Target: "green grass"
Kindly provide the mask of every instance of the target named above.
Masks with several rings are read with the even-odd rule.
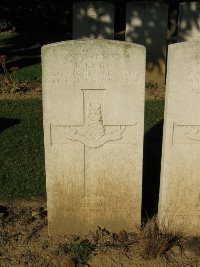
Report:
[[[23,198],[27,199],[41,197],[45,197],[46,194],[45,189],[44,153],[43,133],[42,116],[42,100],[0,100],[0,112],[1,116],[0,123],[0,142],[1,146],[0,161],[0,200],[7,199]],[[145,129],[146,135],[150,131],[162,120],[164,103],[163,101],[146,101]],[[154,149],[156,149],[156,134],[155,137],[155,144]]]
[[[144,128],[145,133],[149,132],[151,130],[149,129],[155,128],[158,124],[162,123],[164,114],[164,100],[154,101],[156,100],[147,100],[145,104],[145,130]]]
[[[42,104],[41,100],[0,100],[0,110],[1,118],[6,118],[0,120],[1,124],[0,127],[1,131],[0,136],[1,151],[0,156],[0,199],[26,198],[41,197],[45,197],[45,186],[44,163],[43,133],[42,120]],[[16,125],[14,120],[10,119],[16,119]],[[9,124],[11,124],[9,128]]]
[[[16,33],[9,33],[5,34],[0,34],[0,55],[7,55],[7,61],[6,63],[8,70],[12,67],[19,67],[19,70],[17,72],[17,78],[20,80],[41,80],[41,45],[39,40],[34,36],[29,35],[31,34],[26,34],[20,35]],[[2,70],[0,66],[0,73],[2,73]]]
[[[7,55],[7,65],[8,71],[12,67],[17,67],[20,69],[16,72],[18,80],[27,80],[36,81],[34,80],[41,81],[41,49],[42,45],[50,43],[57,42],[64,40],[69,37],[66,32],[61,33],[57,32],[36,32],[38,33],[24,32],[19,33],[11,32],[4,33],[0,33],[0,55]],[[2,70],[0,65],[0,74],[1,76]]]

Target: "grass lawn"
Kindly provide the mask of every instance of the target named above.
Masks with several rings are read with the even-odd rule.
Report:
[[[147,100],[145,103],[145,130],[144,128],[145,134],[148,134],[150,130],[155,129],[160,124],[163,122],[164,112],[164,100]]]
[[[19,69],[16,74],[19,80],[41,81],[41,47],[46,44],[70,39],[70,35],[66,33],[54,32],[42,32],[34,33],[28,32],[24,33],[7,32],[3,33],[0,33],[0,55],[7,55],[7,65],[8,71],[12,67],[18,67]],[[0,75],[2,72],[1,65],[0,67]]]
[[[46,197],[45,187],[44,154],[42,115],[42,100],[0,100],[0,112],[1,116],[0,121],[0,142],[1,146],[0,161],[0,199],[3,200],[7,199],[24,198],[26,199],[38,197]],[[163,119],[163,111],[164,101],[146,101],[145,137],[148,141],[148,133]],[[151,136],[151,144],[154,140],[154,149],[156,150],[157,135],[153,135],[153,139]]]
[[[33,80],[41,81],[41,45],[40,41],[35,38],[27,34],[21,35],[14,33],[0,33],[0,55],[6,55],[7,59],[6,63],[8,71],[12,67],[18,67],[19,69],[17,72],[17,78],[20,80],[28,80],[35,81]],[[2,73],[2,69],[0,67],[0,73]]]
[[[42,100],[0,100],[0,142],[1,146],[0,161],[0,199],[26,198],[37,197],[45,197],[45,186],[44,163],[43,133],[42,118]]]

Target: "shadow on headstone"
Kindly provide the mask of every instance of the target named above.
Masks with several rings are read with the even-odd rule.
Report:
[[[114,32],[114,39],[116,40],[125,41],[125,32],[126,14],[126,1],[119,0],[115,0],[115,9]]]
[[[149,218],[150,218],[157,213],[158,207],[159,192],[160,178],[161,161],[162,145],[163,123],[163,119],[148,132],[144,136],[144,147],[143,170],[143,188],[142,211],[142,218],[144,222]]]
[[[179,7],[179,0],[168,0],[168,28],[167,35],[168,45],[177,42],[177,35],[178,25]]]
[[[0,118],[0,133],[6,129],[11,127],[15,125],[20,123],[20,120],[19,119],[7,118]]]
[[[168,7],[165,3],[151,2],[128,2],[126,6],[126,41],[135,43],[143,45],[146,47],[147,63],[146,68],[146,80],[163,85],[165,84],[165,71],[167,43],[167,33],[168,11]]]
[[[186,2],[180,4],[179,12],[178,27],[177,41],[179,42],[190,41],[200,41],[200,2]]]
[[[100,39],[114,39],[114,6],[112,2],[106,1],[76,1],[73,5],[73,39],[89,38]]]

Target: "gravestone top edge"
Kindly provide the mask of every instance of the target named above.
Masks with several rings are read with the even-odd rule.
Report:
[[[157,4],[158,6],[162,5],[168,7],[168,4],[164,2],[156,1],[134,1],[134,2],[131,0],[127,1],[126,0],[126,4],[131,4],[135,5],[142,4],[140,5],[145,4],[152,5],[153,4]]]
[[[187,41],[185,42],[181,42],[168,45],[168,49],[172,49],[178,47],[183,47],[194,46],[199,45],[200,47],[200,41]]]
[[[134,48],[134,47],[142,50],[146,51],[146,50],[145,46],[139,44],[131,43],[124,41],[107,40],[107,39],[102,40],[100,39],[81,39],[79,40],[71,40],[58,42],[49,44],[42,46],[41,50],[44,50],[53,47],[58,47],[63,46],[69,44],[76,44],[81,43],[79,44],[86,43],[97,44],[101,45],[105,43],[106,44],[111,44],[118,45],[122,47],[125,46],[130,48]]]
[[[102,2],[114,4],[114,0],[91,0],[93,1],[85,0],[74,0],[73,3],[73,5],[79,3],[84,3],[89,2],[87,3],[98,2]]]
[[[186,4],[190,4],[194,3],[199,4],[199,2],[197,1],[194,1],[190,2],[182,2],[178,5],[182,6]]]

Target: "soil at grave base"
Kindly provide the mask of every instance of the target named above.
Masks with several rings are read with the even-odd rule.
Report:
[[[0,93],[0,100],[7,99],[14,99],[12,100],[19,99],[35,99],[39,98],[39,100],[42,96],[42,90],[41,85],[36,85],[38,86],[33,86],[30,88],[26,88],[26,90],[24,91],[19,91],[15,93]]]
[[[27,90],[25,91],[20,91],[12,94],[10,93],[0,93],[0,100],[3,99],[30,99],[41,98],[42,96],[42,86],[40,85],[36,85],[38,86],[32,86],[32,88],[27,88]],[[163,100],[165,96],[165,87],[163,86],[155,86],[151,88],[146,88],[145,95],[145,99],[148,100]]]
[[[41,200],[24,201],[20,200],[16,201],[0,201],[0,267],[18,266],[59,267],[71,267],[75,266],[71,255],[64,253],[63,246],[69,243],[74,238],[65,236],[61,237],[52,237],[48,236],[47,225],[47,214],[45,201]],[[179,266],[194,267],[200,266],[200,258],[194,248],[185,246],[182,252],[178,247],[174,247],[165,254],[165,257],[149,260],[144,259],[141,255],[141,243],[138,247],[137,234],[131,233],[127,233],[123,231],[117,234],[110,233],[104,229],[99,229],[95,232],[81,238],[87,238],[92,243],[96,245],[96,247],[91,254],[87,265],[83,266],[100,267],[162,267],[166,266],[173,267]]]
[[[165,86],[163,85],[159,85],[155,84],[151,87],[146,87],[145,92],[145,100],[164,100],[165,98]]]

